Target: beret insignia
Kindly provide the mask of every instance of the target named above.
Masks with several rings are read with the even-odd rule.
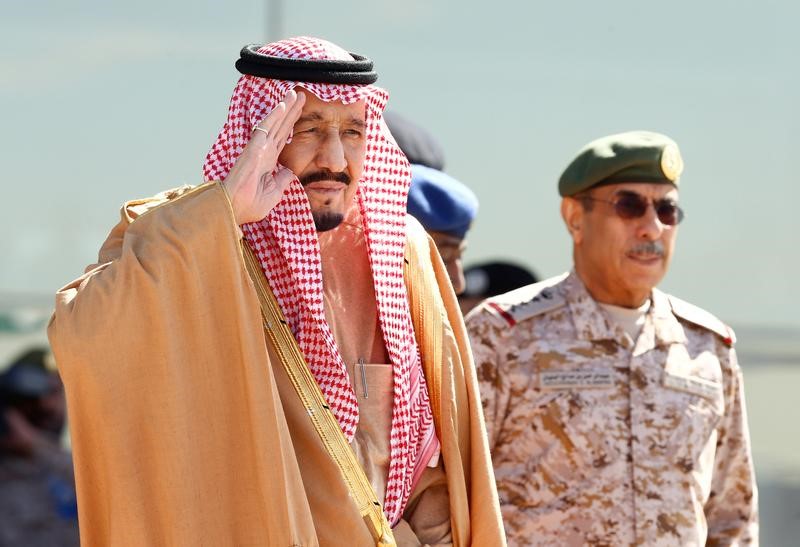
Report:
[[[661,157],[660,166],[665,177],[671,181],[677,180],[683,171],[683,162],[678,148],[673,144],[667,144],[664,148]]]

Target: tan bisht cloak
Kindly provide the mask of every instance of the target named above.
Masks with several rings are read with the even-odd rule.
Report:
[[[327,455],[273,350],[265,341],[261,312],[254,286],[244,266],[240,233],[221,185],[209,184],[128,203],[100,252],[99,265],[59,291],[48,334],[66,387],[76,472],[82,545],[206,545],[211,546],[374,545],[374,540],[350,497],[341,473]],[[414,320],[432,399],[449,489],[454,545],[505,545],[474,370],[461,315],[437,252],[411,225],[415,244],[407,247],[407,276]]]

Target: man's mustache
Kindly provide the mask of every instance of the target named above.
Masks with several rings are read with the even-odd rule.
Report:
[[[629,249],[628,254],[639,255],[652,255],[660,257],[664,257],[664,245],[659,241],[649,241],[640,243]]]
[[[298,177],[299,182],[304,186],[305,186],[314,182],[329,181],[337,181],[349,185],[351,181],[351,177],[345,172],[339,172],[335,173],[328,170],[320,170],[305,174],[302,177]]]

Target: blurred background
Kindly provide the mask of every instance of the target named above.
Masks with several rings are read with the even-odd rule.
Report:
[[[54,291],[90,264],[124,201],[183,184],[201,183],[201,164],[226,117],[229,98],[239,74],[232,67],[242,45],[302,34],[320,36],[373,59],[393,109],[427,128],[445,148],[447,171],[474,189],[482,204],[470,234],[465,263],[501,257],[530,266],[543,278],[570,268],[570,242],[559,217],[556,180],[582,144],[608,133],[645,128],[669,134],[680,144],[686,165],[680,199],[688,217],[681,226],[676,257],[662,288],[715,313],[735,328],[745,380],[761,500],[763,545],[796,545],[800,532],[800,414],[796,401],[800,383],[800,255],[797,250],[799,185],[796,163],[800,148],[800,34],[796,30],[800,4],[788,0],[644,2],[640,0],[574,1],[341,0],[337,2],[288,2],[245,0],[141,0],[134,2],[38,0],[34,2],[3,2],[0,20],[0,136],[6,208],[0,218],[0,367],[31,344],[42,342]]]

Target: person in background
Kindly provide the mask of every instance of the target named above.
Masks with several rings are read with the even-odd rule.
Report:
[[[444,172],[418,164],[411,164],[412,178],[408,196],[408,212],[420,222],[435,243],[446,269],[456,295],[464,291],[465,286],[462,256],[467,246],[466,235],[478,211],[478,201],[476,196],[467,186]]]
[[[464,277],[462,256],[466,248],[466,233],[477,214],[478,200],[474,193],[464,184],[444,172],[445,160],[443,149],[437,140],[424,128],[394,111],[388,111],[385,116],[385,121],[396,142],[411,164],[412,182],[408,198],[408,212],[421,223],[433,240],[445,265],[455,292],[460,295],[464,288]]]
[[[561,214],[572,241],[574,268],[570,272],[487,300],[468,315],[467,321],[478,374],[503,515],[510,545],[753,545],[758,543],[757,493],[745,407],[742,372],[737,361],[734,332],[712,314],[656,288],[668,270],[683,212],[677,201],[683,162],[676,143],[665,135],[641,130],[601,137],[582,148],[560,177]]]
[[[79,545],[76,499],[71,455],[59,444],[64,427],[66,410],[62,385],[55,371],[46,365],[50,355],[46,348],[33,348],[18,357],[0,376],[0,545],[17,545],[29,547],[66,547]]]
[[[511,262],[503,261],[492,261],[469,266],[464,270],[465,288],[463,292],[458,295],[459,306],[465,315],[484,300],[539,281],[538,277],[531,271],[525,267]]]

